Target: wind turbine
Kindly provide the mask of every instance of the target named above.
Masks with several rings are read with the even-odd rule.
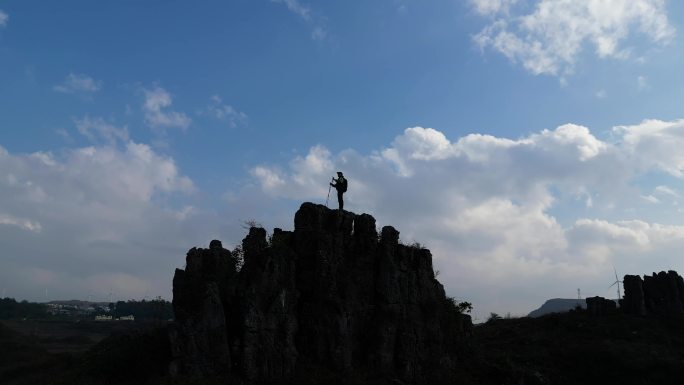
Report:
[[[622,299],[620,289],[620,283],[623,282],[619,280],[615,267],[613,265],[616,281],[609,286],[609,288],[613,287],[613,286],[617,285],[617,287],[618,299]]]

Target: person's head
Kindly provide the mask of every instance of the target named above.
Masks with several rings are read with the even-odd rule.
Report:
[[[344,174],[340,171],[337,172],[338,177],[342,177],[343,175]]]

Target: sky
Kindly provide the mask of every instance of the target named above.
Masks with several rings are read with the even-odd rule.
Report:
[[[614,274],[644,274],[671,269],[684,272],[680,254],[684,247],[684,96],[683,3],[663,0],[393,0],[333,2],[312,0],[150,1],[121,0],[116,2],[0,0],[0,287],[3,296],[34,301],[75,298],[96,300],[170,297],[173,270],[183,267],[186,250],[219,239],[231,249],[245,236],[244,222],[253,220],[268,228],[292,229],[294,213],[303,201],[325,203],[330,178],[341,169],[349,181],[345,209],[375,216],[378,225],[398,228],[403,243],[418,242],[431,249],[436,269],[448,295],[474,304],[474,320],[484,321],[489,313],[525,315],[548,299],[594,296],[615,297]]]

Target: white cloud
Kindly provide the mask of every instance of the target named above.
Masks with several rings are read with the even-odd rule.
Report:
[[[328,33],[324,25],[318,25],[314,27],[311,33],[311,37],[313,40],[320,41],[325,39],[328,35]]]
[[[684,178],[684,155],[681,150],[684,145],[684,120],[666,121],[652,119],[644,121],[637,125],[627,126],[618,126],[613,129],[613,133],[619,136],[623,142],[622,146],[624,155],[634,160],[635,166],[645,168],[656,168],[679,178]]]
[[[393,143],[393,148],[404,154],[408,155],[409,158],[422,160],[441,159],[445,158],[453,154],[454,150],[451,144],[442,133],[436,130],[429,128],[414,127],[406,129],[404,135],[397,137]]]
[[[497,15],[502,13],[507,14],[512,5],[517,4],[517,0],[470,0],[471,3],[476,12],[482,15]]]
[[[9,20],[9,15],[3,11],[1,9],[0,11],[0,27],[5,27],[7,24]]]
[[[265,192],[273,196],[282,196],[294,198],[298,197],[301,193],[302,188],[308,190],[309,194],[316,196],[321,196],[329,189],[327,184],[320,185],[320,180],[333,173],[334,165],[331,159],[331,153],[325,148],[319,145],[311,148],[308,154],[304,157],[299,156],[294,158],[290,163],[290,168],[295,171],[291,174],[287,175],[281,170],[264,166],[259,166],[255,167],[251,170],[251,174],[259,181]]]
[[[658,185],[654,190],[656,193],[664,195],[668,195],[676,198],[680,197],[680,194],[668,187],[663,185]]]
[[[53,87],[54,91],[65,93],[93,93],[99,91],[102,86],[102,81],[97,81],[87,75],[70,73],[62,83]]]
[[[675,29],[669,24],[664,0],[611,0],[603,1],[581,0],[576,1],[556,0],[541,0],[536,2],[532,13],[509,15],[508,9],[515,1],[473,0],[472,4],[478,13],[497,16],[494,20],[473,38],[482,49],[491,48],[501,53],[513,62],[519,62],[530,72],[536,75],[542,74],[563,76],[572,73],[575,65],[585,46],[592,45],[597,57],[624,59],[630,56],[630,47],[620,47],[622,43],[632,34],[641,33],[657,44],[666,44],[675,36]]]
[[[270,169],[266,167],[258,166],[251,170],[252,175],[259,179],[263,188],[269,191],[275,191],[281,188],[285,185],[285,182],[276,170]]]
[[[17,218],[7,214],[0,213],[0,225],[7,225],[16,226],[25,230],[37,232],[40,232],[41,226],[39,222],[35,222],[27,219]]]
[[[126,126],[122,127],[117,127],[112,124],[108,123],[101,118],[91,118],[87,116],[75,120],[76,126],[78,131],[92,141],[96,141],[100,137],[104,139],[110,144],[114,144],[118,141],[126,142],[129,138],[128,130]],[[65,134],[69,134],[64,131]]]
[[[205,112],[219,120],[226,121],[231,128],[235,128],[239,126],[243,126],[247,124],[248,118],[247,114],[238,110],[232,106],[224,103],[221,97],[217,95],[213,95],[211,98],[211,104],[207,107]]]
[[[194,245],[204,244],[217,235],[216,220],[185,204],[178,207],[169,203],[173,197],[190,197],[196,189],[192,181],[180,173],[173,159],[158,153],[145,144],[118,141],[121,145],[109,145],[71,149],[56,155],[44,152],[29,154],[13,154],[0,147],[0,199],[3,203],[0,213],[0,242],[3,246],[3,267],[0,271],[0,279],[4,287],[24,298],[43,299],[34,292],[37,285],[49,288],[56,298],[85,298],[90,294],[102,300],[110,290],[115,293],[115,298],[143,298],[142,286],[150,290],[150,294],[169,296],[168,290],[174,267],[182,266],[184,253]]]
[[[128,140],[125,129],[98,118],[85,117],[76,122],[83,135],[104,139],[104,144],[52,153],[13,154],[0,146],[0,228],[0,241],[5,251],[0,279],[13,293],[27,293],[42,284],[59,297],[95,295],[104,296],[111,290],[120,298],[139,298],[149,290],[151,295],[167,295],[173,268],[182,265],[184,253],[192,246],[205,244],[212,238],[222,239],[227,247],[245,235],[239,221],[252,218],[269,227],[286,227],[302,199],[324,203],[331,175],[341,169],[350,181],[345,207],[358,213],[367,212],[378,218],[378,226],[395,225],[405,243],[420,241],[433,251],[435,265],[449,294],[474,302],[477,318],[489,312],[524,314],[550,297],[572,297],[579,286],[584,294],[608,296],[613,264],[620,274],[641,274],[668,268],[684,270],[678,254],[684,246],[684,226],[660,224],[656,210],[673,211],[667,204],[679,196],[675,188],[683,177],[684,121],[647,120],[635,125],[615,127],[608,141],[597,137],[586,127],[569,123],[514,139],[476,134],[451,139],[439,130],[412,126],[392,140],[388,146],[364,155],[350,149],[333,153],[320,144],[281,167],[262,164],[250,169],[250,180],[224,195],[228,206],[220,215],[202,210],[191,202],[196,186],[180,172],[174,160],[145,145]]]
[[[289,10],[297,15],[303,19],[307,21],[311,20],[311,9],[307,6],[304,5],[297,0],[272,0],[273,2],[285,4],[288,9]]]
[[[145,114],[145,120],[147,124],[154,128],[176,127],[183,129],[187,129],[191,123],[191,119],[186,114],[168,110],[172,103],[172,96],[163,88],[158,86],[151,89],[144,89],[145,99],[143,107]]]
[[[275,3],[284,4],[288,10],[299,17],[312,27],[311,38],[314,40],[323,40],[328,36],[325,18],[324,18],[315,14],[308,5],[303,4],[298,0],[270,0]]]
[[[667,269],[672,261],[676,260],[675,253],[672,249],[673,245],[679,245],[684,244],[684,226],[665,225],[635,220],[611,222],[593,219],[579,219],[567,232],[567,237],[576,249],[577,254],[589,255],[595,260],[606,260],[612,256],[619,255],[628,255],[632,258],[626,257],[615,260],[619,263],[638,264],[642,272],[634,272],[630,274],[644,274],[657,269]],[[656,256],[659,260],[654,260]]]
[[[597,91],[595,95],[597,99],[605,99],[607,96],[607,94],[606,90],[602,89],[598,91]]]
[[[329,177],[341,168],[350,182],[345,207],[352,211],[372,213],[378,220],[378,225],[395,224],[405,242],[419,241],[432,249],[441,279],[452,296],[474,300],[479,315],[495,312],[525,313],[551,297],[571,297],[578,286],[588,295],[613,295],[605,290],[614,264],[624,273],[641,274],[660,269],[684,267],[677,259],[679,247],[684,247],[684,226],[668,226],[640,219],[639,215],[652,216],[653,203],[669,192],[668,188],[635,184],[635,179],[665,170],[675,178],[684,177],[674,170],[680,160],[680,122],[645,121],[638,125],[615,127],[611,142],[599,139],[586,127],[568,124],[515,139],[473,134],[452,141],[438,130],[418,127],[408,128],[388,146],[365,156],[349,149],[334,155],[323,146],[314,146],[306,156],[295,157],[286,169],[262,165],[253,169],[252,174],[260,190],[272,199],[325,201]],[[578,200],[583,204],[579,211],[575,204]],[[241,199],[233,197],[234,205]]]

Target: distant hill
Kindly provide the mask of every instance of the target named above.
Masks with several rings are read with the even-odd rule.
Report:
[[[65,306],[72,306],[82,308],[86,308],[92,306],[96,306],[107,307],[109,304],[109,302],[97,302],[78,300],[73,299],[71,300],[53,300],[46,303],[55,304]]]
[[[557,298],[548,300],[539,308],[529,313],[527,317],[539,317],[546,314],[555,313],[560,313],[569,311],[575,308],[578,304],[584,309],[586,309],[586,301],[577,299],[566,299]]]

